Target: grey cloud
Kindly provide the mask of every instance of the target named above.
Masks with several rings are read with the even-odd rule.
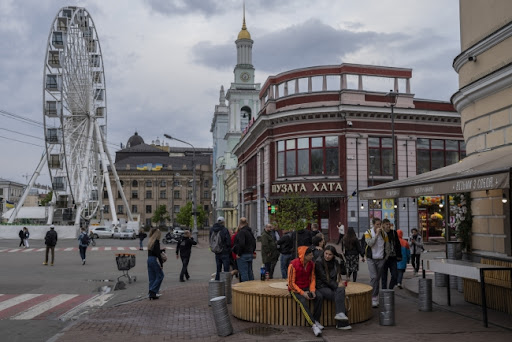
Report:
[[[188,0],[184,1],[174,0],[146,0],[146,2],[152,10],[158,13],[168,16],[178,15],[185,14],[189,14],[200,13],[206,16],[214,15],[223,10],[222,6],[220,1],[212,0]]]

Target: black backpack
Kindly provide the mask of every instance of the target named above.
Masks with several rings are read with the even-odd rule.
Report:
[[[90,239],[88,234],[83,233],[80,241],[82,245],[87,245],[87,247],[90,243]]]
[[[360,244],[364,254],[367,259],[372,259],[372,250],[367,244],[365,238],[365,234],[367,233],[371,235],[371,231],[369,230],[367,230],[363,235],[360,240]]]

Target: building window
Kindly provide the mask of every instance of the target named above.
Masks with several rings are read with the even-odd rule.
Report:
[[[253,156],[252,158],[248,160],[245,166],[246,178],[246,188],[249,188],[255,186],[257,182],[257,160],[256,156]]]
[[[103,209],[104,213],[109,213],[109,205],[104,205],[104,208]]]
[[[180,186],[181,184],[179,180],[174,180],[173,185],[173,186],[177,187],[175,186]]]
[[[160,199],[166,199],[166,192],[165,190],[161,190],[160,193]]]
[[[209,187],[209,180],[204,180],[204,187],[207,188]]]
[[[145,184],[147,188],[148,187],[152,187],[152,181],[150,180],[146,180]]]
[[[180,205],[174,205],[174,213],[179,213],[180,211]]]
[[[428,139],[419,138],[421,139],[417,139],[417,174],[419,174],[430,171],[456,163],[465,157],[466,154],[464,141],[452,140]]]
[[[209,205],[204,205],[204,207],[203,207],[205,212],[208,213],[209,211]]]
[[[146,221],[146,227],[151,227],[152,225],[151,218],[147,218]]]
[[[392,138],[385,138],[369,137],[368,140],[368,144],[369,158],[368,163],[369,167],[370,177],[379,176],[393,176],[393,171],[392,144]]]
[[[179,190],[175,190],[174,193],[173,197],[175,198],[173,199],[180,199],[181,197],[181,191]]]
[[[210,192],[207,190],[206,189],[203,193],[203,198],[205,199],[209,199],[210,197]]]
[[[166,181],[165,180],[161,180],[160,183],[160,187],[166,187]]]
[[[280,177],[303,175],[339,175],[339,144],[337,136],[290,139],[277,142],[277,176]]]
[[[187,193],[187,200],[192,200],[192,196],[193,192],[192,190],[188,190]]]
[[[137,180],[133,180],[132,183],[132,187],[138,187],[138,181]]]
[[[151,199],[152,197],[152,192],[151,190],[147,190],[146,193],[146,197],[144,198],[148,199]]]
[[[138,199],[138,191],[136,190],[132,190],[132,199]]]
[[[123,205],[118,205],[117,209],[117,213],[119,214],[123,214],[124,213],[124,209]]]
[[[131,210],[132,213],[137,213],[138,211],[137,205],[132,205]]]
[[[150,205],[146,205],[146,213],[152,213],[152,206]]]

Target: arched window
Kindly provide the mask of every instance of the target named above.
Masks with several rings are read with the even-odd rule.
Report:
[[[247,119],[245,120],[250,121],[252,117],[252,112],[250,107],[246,106],[245,106],[241,108],[241,118],[243,119]]]

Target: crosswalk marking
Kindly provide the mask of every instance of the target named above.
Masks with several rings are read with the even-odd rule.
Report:
[[[134,251],[139,250],[139,247],[127,246],[125,247],[88,247],[88,251],[112,251],[116,252],[117,251]],[[25,253],[38,252],[42,252],[46,251],[46,248],[32,248],[24,249],[14,248],[10,249],[0,249],[0,253],[14,253],[18,252]],[[68,247],[64,248],[55,248],[55,252],[62,252],[79,251],[78,247]],[[164,247],[169,250],[175,249],[175,247]],[[143,247],[143,250],[147,250],[147,247]]]
[[[78,314],[86,308],[99,307],[106,303],[113,295],[111,294],[94,295],[90,294],[0,294],[0,320],[8,319],[13,320],[67,320]]]

